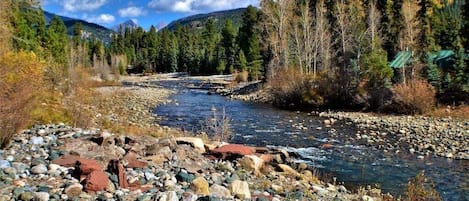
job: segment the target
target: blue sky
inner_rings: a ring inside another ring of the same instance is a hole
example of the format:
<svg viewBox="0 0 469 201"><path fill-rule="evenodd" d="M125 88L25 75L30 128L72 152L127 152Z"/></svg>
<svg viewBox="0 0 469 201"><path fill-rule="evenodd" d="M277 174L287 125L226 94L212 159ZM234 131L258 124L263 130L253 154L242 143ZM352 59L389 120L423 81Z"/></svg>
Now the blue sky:
<svg viewBox="0 0 469 201"><path fill-rule="evenodd" d="M125 21L132 20L147 30L152 25L159 26L166 25L172 21L183 17L201 13L245 7L249 5L259 6L259 0L40 0L44 10L61 15L81 19L108 27L112 27Z"/></svg>

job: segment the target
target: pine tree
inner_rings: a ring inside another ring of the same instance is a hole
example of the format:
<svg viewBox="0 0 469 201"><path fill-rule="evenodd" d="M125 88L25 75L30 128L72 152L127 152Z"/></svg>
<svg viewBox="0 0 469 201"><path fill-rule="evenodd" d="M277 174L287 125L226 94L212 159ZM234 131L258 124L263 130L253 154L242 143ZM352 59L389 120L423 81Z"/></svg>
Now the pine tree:
<svg viewBox="0 0 469 201"><path fill-rule="evenodd" d="M202 36L204 43L204 56L202 64L201 73L205 73L207 74L211 73L215 73L217 65L218 65L217 59L217 53L216 51L219 38L216 28L214 19L210 19L205 23L205 28L202 34Z"/></svg>
<svg viewBox="0 0 469 201"><path fill-rule="evenodd" d="M257 27L259 22L259 15L257 10L255 7L249 6L242 16L242 24L239 31L238 38L238 44L241 50L246 57L247 65L247 69L250 75L248 76L252 79L260 79L263 73L262 70L262 63L263 65L262 57L260 53L260 47L259 32Z"/></svg>
<svg viewBox="0 0 469 201"><path fill-rule="evenodd" d="M51 55L55 62L60 63L58 64L66 65L68 62L68 42L67 29L64 23L59 17L55 16L54 16L50 22L49 26L47 30L47 39L46 46Z"/></svg>
<svg viewBox="0 0 469 201"><path fill-rule="evenodd" d="M81 23L79 22L78 22L73 25L73 36L72 34L73 45L75 48L81 44L82 36L83 27Z"/></svg>
<svg viewBox="0 0 469 201"><path fill-rule="evenodd" d="M12 26L14 35L13 39L13 47L18 50L32 51L41 56L45 56L42 51L42 47L46 39L46 31L45 20L42 9L41 10L37 2L31 1L21 0L19 1L12 1L13 7L12 18Z"/></svg>
<svg viewBox="0 0 469 201"><path fill-rule="evenodd" d="M462 16L463 26L460 34L463 41L463 48L467 51L469 51L469 0L465 0L467 1L464 1L464 4L462 8Z"/></svg>
<svg viewBox="0 0 469 201"><path fill-rule="evenodd" d="M222 30L222 37L221 44L224 50L224 58L226 61L225 71L224 72L228 74L233 72L236 55L236 32L235 28L234 28L231 20L227 20Z"/></svg>
<svg viewBox="0 0 469 201"><path fill-rule="evenodd" d="M241 50L239 50L237 56L236 60L235 61L235 69L239 72L246 71L247 69L247 62L244 52Z"/></svg>

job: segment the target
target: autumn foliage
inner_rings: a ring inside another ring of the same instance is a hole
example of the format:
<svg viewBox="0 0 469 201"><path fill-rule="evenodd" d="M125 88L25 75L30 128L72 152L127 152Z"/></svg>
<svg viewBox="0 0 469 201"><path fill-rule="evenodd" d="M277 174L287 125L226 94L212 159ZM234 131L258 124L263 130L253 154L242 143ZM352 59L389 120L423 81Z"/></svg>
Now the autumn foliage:
<svg viewBox="0 0 469 201"><path fill-rule="evenodd" d="M416 79L406 83L402 83L394 86L394 92L396 96L396 102L400 105L400 109L395 111L400 111L404 113L415 114L423 114L429 111L434 108L435 104L435 95L436 91L429 83L423 80Z"/></svg>
<svg viewBox="0 0 469 201"><path fill-rule="evenodd" d="M44 65L38 57L33 53L20 51L19 53L7 52L0 56L0 138L0 146L3 147L16 132L24 126L26 126L29 120L29 111L36 94L39 90L42 84L42 80Z"/></svg>

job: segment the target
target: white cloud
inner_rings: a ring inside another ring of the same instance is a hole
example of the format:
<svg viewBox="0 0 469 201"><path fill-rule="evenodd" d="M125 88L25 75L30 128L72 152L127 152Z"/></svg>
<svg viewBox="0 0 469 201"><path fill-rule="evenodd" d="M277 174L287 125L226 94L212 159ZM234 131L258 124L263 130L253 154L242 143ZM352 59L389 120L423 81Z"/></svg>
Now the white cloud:
<svg viewBox="0 0 469 201"><path fill-rule="evenodd" d="M209 12L214 11L231 9L243 7L247 7L249 5L259 6L259 0L151 0L147 5L158 12L181 12L185 13L196 12Z"/></svg>
<svg viewBox="0 0 469 201"><path fill-rule="evenodd" d="M121 17L138 17L144 15L146 15L146 11L143 8L139 7L132 6L130 7L124 8L119 10L118 12Z"/></svg>
<svg viewBox="0 0 469 201"><path fill-rule="evenodd" d="M71 12L82 11L90 11L95 10L99 8L107 3L107 0L62 0L64 1L59 1L62 6L63 6L64 10Z"/></svg>
<svg viewBox="0 0 469 201"><path fill-rule="evenodd" d="M114 22L115 21L115 17L113 15L107 14L101 14L97 16L86 17L85 15L86 20L90 22L101 24L110 24Z"/></svg>

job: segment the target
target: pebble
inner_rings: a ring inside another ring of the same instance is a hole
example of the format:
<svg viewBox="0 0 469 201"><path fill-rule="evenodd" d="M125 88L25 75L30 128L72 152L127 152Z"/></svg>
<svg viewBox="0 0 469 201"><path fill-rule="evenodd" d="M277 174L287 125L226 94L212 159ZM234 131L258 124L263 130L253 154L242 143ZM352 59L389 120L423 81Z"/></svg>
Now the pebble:
<svg viewBox="0 0 469 201"><path fill-rule="evenodd" d="M30 143L34 145L43 145L44 143L44 138L42 137L38 137L34 136L32 137L31 138Z"/></svg>
<svg viewBox="0 0 469 201"><path fill-rule="evenodd" d="M40 164L38 165L37 165L31 168L31 172L34 174L42 174L47 173L48 169L44 164Z"/></svg>
<svg viewBox="0 0 469 201"><path fill-rule="evenodd" d="M11 166L10 163L10 161L6 160L0 160L0 169L2 169L7 168Z"/></svg>
<svg viewBox="0 0 469 201"><path fill-rule="evenodd" d="M49 193L45 192L35 192L34 195L35 201L49 201L50 197Z"/></svg>

